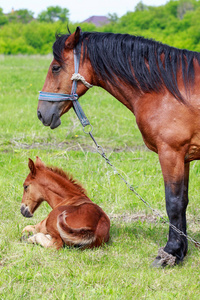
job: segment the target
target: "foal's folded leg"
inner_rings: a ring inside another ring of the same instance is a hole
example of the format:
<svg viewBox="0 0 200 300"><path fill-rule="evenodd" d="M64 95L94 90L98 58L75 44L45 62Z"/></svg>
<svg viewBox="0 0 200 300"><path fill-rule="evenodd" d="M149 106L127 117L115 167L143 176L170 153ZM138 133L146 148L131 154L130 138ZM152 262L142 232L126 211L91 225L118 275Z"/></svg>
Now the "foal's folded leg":
<svg viewBox="0 0 200 300"><path fill-rule="evenodd" d="M38 244L45 248L53 248L58 249L62 247L63 245L63 241L60 239L53 238L48 234L46 235L40 232L39 232L28 238L28 241L29 243Z"/></svg>
<svg viewBox="0 0 200 300"><path fill-rule="evenodd" d="M33 225L28 225L22 230L22 234L28 232L26 233L30 233L35 234L36 233L35 226Z"/></svg>
<svg viewBox="0 0 200 300"><path fill-rule="evenodd" d="M41 233L37 233L32 236L28 238L28 242L35 244L38 244L46 248L49 247L49 246L51 242L51 241L45 234Z"/></svg>
<svg viewBox="0 0 200 300"><path fill-rule="evenodd" d="M39 224L33 225L27 225L22 231L22 238L24 234L24 233L28 233L28 235L35 234L39 232L41 232L45 234L47 234L46 226L46 222L47 218L45 218L45 219L38 223Z"/></svg>

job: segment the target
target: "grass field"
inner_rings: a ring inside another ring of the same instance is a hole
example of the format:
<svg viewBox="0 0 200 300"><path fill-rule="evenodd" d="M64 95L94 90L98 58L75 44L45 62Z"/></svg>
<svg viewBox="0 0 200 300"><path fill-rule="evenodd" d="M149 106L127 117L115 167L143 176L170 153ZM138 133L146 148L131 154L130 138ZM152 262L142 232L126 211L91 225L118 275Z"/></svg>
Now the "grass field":
<svg viewBox="0 0 200 300"><path fill-rule="evenodd" d="M200 299L200 251L190 243L188 254L183 263L173 268L153 269L150 266L156 255L158 248L164 246L167 240L168 228L131 192L95 150L93 143L83 132L73 110L63 116L61 126L53 131L41 124L36 115L38 92L42 88L51 58L39 56L25 57L0 56L1 73L0 80L0 162L1 169L0 178L0 283L0 299L149 299ZM91 199L105 210L111 219L111 239L107 246L98 249L81 251L76 249L65 248L58 252L20 242L21 231L26 225L35 224L47 216L50 210L46 203L42 204L31 219L24 218L19 211L23 190L22 185L28 173L28 157L35 159L36 154L48 165L56 165L73 174L86 188ZM163 181L157 155L147 150L144 145L132 114L116 100L99 88L94 88L79 100L94 129L93 133L99 144L105 148L108 157L126 179L135 187L136 191L166 218ZM191 166L190 183L190 201L187 212L188 224L188 233L195 239L200 240L200 214L199 189L200 167L198 162L193 162Z"/></svg>

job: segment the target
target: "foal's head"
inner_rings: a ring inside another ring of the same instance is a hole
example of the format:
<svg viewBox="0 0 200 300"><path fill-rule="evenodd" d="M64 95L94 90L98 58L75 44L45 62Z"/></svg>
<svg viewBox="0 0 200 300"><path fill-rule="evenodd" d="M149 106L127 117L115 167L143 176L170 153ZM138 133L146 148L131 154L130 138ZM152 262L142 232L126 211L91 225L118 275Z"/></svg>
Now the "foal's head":
<svg viewBox="0 0 200 300"><path fill-rule="evenodd" d="M32 217L35 211L43 201L47 201L52 208L56 206L65 199L66 200L73 199L73 201L86 197L86 190L70 175L64 172L63 170L56 167L48 167L41 161L39 157L36 157L36 162L34 163L30 158L28 164L30 172L25 181L23 185L24 189L21 207L21 213L26 217Z"/></svg>
<svg viewBox="0 0 200 300"><path fill-rule="evenodd" d="M45 169L45 166L38 156L35 163L29 158L29 162L28 164L30 171L30 172L25 181L23 185L24 189L21 207L21 212L23 216L28 217L32 217L34 212L45 199L44 191L44 187L41 183L42 175L44 178L44 176L43 172L39 172L39 170Z"/></svg>

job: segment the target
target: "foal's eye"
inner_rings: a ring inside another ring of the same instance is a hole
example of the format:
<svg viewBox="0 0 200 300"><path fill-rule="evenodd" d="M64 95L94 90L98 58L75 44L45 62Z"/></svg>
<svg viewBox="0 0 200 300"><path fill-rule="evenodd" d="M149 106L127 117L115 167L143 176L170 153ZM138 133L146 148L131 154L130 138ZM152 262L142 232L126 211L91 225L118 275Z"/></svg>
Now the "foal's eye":
<svg viewBox="0 0 200 300"><path fill-rule="evenodd" d="M60 72L61 68L61 66L57 65L53 65L52 68L52 73L56 73Z"/></svg>
<svg viewBox="0 0 200 300"><path fill-rule="evenodd" d="M27 191L28 187L28 185L25 185L24 188L25 191Z"/></svg>

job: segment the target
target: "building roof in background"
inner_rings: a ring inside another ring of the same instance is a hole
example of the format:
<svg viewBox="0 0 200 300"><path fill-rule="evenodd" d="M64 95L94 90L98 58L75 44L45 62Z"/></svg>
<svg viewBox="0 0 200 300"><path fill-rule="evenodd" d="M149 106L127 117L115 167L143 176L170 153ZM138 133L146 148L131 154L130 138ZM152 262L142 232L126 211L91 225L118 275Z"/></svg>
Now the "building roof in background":
<svg viewBox="0 0 200 300"><path fill-rule="evenodd" d="M99 26L101 26L109 23L110 22L108 18L109 17L103 16L92 16L82 22L83 23L92 23L98 27Z"/></svg>

